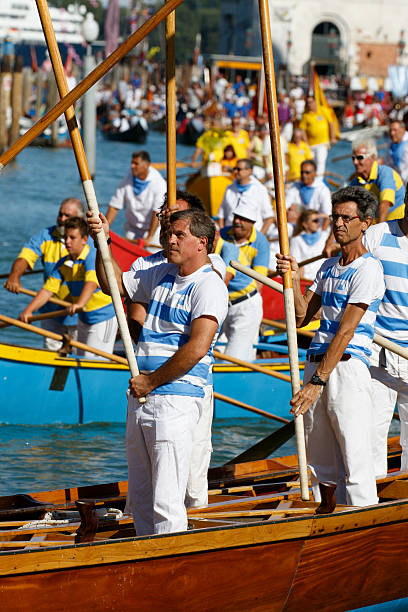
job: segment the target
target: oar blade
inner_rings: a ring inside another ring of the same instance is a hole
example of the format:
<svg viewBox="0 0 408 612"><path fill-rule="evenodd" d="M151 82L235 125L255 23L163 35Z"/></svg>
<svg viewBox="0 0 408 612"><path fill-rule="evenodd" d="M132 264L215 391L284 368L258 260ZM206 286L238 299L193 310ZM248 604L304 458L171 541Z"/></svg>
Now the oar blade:
<svg viewBox="0 0 408 612"><path fill-rule="evenodd" d="M227 462L225 465L228 465L264 459L268 457L273 452L279 448L295 434L294 420L292 420L279 429L260 441L239 455Z"/></svg>

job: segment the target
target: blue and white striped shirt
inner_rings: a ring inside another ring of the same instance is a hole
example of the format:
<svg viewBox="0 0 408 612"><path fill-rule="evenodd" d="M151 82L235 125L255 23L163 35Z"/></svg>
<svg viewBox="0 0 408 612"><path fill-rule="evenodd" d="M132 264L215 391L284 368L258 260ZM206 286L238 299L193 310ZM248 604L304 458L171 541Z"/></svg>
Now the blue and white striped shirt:
<svg viewBox="0 0 408 612"><path fill-rule="evenodd" d="M322 308L320 328L316 333L308 350L308 355L325 353L337 331L342 317L347 304L365 303L368 307L356 329L353 337L347 347L345 352L361 360L368 366L374 332L374 325L377 311L384 293L385 288L382 267L378 260L369 253L365 253L347 266L340 266L338 257L328 259L322 265L310 290L321 296Z"/></svg>
<svg viewBox="0 0 408 612"><path fill-rule="evenodd" d="M366 232L363 239L364 244L369 251L380 260L383 267L386 290L378 311L375 327L375 331L380 335L388 338L402 346L408 346L408 237L404 235L399 226L398 220L392 220L370 227Z"/></svg>
<svg viewBox="0 0 408 612"><path fill-rule="evenodd" d="M220 327L228 311L228 292L224 283L207 263L189 276L179 276L177 267L173 264L162 263L145 270L123 273L123 282L131 301L149 304L146 318L137 347L136 357L140 371L147 374L157 369L176 353L178 349L188 341L193 320L205 315L215 317ZM156 388L152 393L189 396L204 397L203 386L209 384L211 376L211 368L213 361L213 344L206 355L190 370L179 378Z"/></svg>

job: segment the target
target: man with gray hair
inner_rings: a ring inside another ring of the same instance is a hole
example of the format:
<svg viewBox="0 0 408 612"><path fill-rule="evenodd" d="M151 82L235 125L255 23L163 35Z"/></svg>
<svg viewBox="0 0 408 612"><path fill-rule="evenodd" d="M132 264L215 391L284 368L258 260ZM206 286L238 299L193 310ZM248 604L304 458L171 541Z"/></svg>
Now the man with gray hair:
<svg viewBox="0 0 408 612"><path fill-rule="evenodd" d="M401 176L392 168L388 166L379 164L377 160L378 155L376 145L374 139L360 139L353 142L352 151L352 158L356 173L355 178L351 181L350 185L363 187L373 193L378 202L378 207L375 215L378 222L399 218L403 217L404 185Z"/></svg>
<svg viewBox="0 0 408 612"><path fill-rule="evenodd" d="M337 502L363 506L377 503L377 495L372 444L372 407L369 365L376 314L385 289L381 264L362 244L363 235L371 224L377 204L373 195L360 187L345 187L332 195L332 221L334 236L341 249L340 256L330 258L323 263L310 290L303 296L300 287L299 267L292 255L277 255L277 270L282 275L292 266L297 328L307 325L321 308L321 324L309 347L304 373L304 386L290 401L294 415L305 414L305 429L308 461L311 469L314 498L320 499L319 491L336 490ZM317 512L331 511L323 506Z"/></svg>
<svg viewBox="0 0 408 612"><path fill-rule="evenodd" d="M5 286L8 291L15 293L19 293L21 286L20 278L27 269L33 269L36 262L40 257L44 270L44 284L59 260L63 257L68 255L65 245L64 236L64 224L70 217L84 217L84 209L81 201L73 197L68 197L61 202L57 218L56 225L44 229L33 236L25 243L18 256L13 263L10 274ZM74 338L76 334L77 315L44 320L40 323L42 328L59 334L68 333ZM50 350L58 350L63 343L44 337L44 347ZM50 312L61 309L61 307L48 303L40 309L41 313ZM55 296L64 299L65 293L62 288L60 293Z"/></svg>

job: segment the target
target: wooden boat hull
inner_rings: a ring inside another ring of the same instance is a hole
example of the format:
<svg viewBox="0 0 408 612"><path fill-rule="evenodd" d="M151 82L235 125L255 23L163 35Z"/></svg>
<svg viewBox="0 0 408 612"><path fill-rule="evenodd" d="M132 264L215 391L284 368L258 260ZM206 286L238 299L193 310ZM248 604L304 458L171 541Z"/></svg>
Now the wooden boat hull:
<svg viewBox="0 0 408 612"><path fill-rule="evenodd" d="M124 366L103 361L60 356L56 353L38 349L0 344L0 359L2 375L0 381L0 422L14 424L40 424L60 422L69 424L93 422L124 422L126 417L126 390L128 386L129 370ZM220 364L214 367L214 385L217 392L287 418L291 393L290 384L244 368ZM217 400L215 404L215 416L222 418L258 418L252 413ZM276 360L271 368L289 375L289 366L285 360Z"/></svg>
<svg viewBox="0 0 408 612"><path fill-rule="evenodd" d="M313 516L206 529L167 535L126 539L25 551L0 551L0 595L3 610L48 611L51 604L57 610L137 610L141 612L154 610L247 611L340 611L407 598L408 500L361 509L350 510L327 516Z"/></svg>
<svg viewBox="0 0 408 612"><path fill-rule="evenodd" d="M108 140L120 142L131 142L140 144L144 144L147 139L148 131L143 128L138 122L136 125L131 127L129 130L122 132L103 132L104 135Z"/></svg>

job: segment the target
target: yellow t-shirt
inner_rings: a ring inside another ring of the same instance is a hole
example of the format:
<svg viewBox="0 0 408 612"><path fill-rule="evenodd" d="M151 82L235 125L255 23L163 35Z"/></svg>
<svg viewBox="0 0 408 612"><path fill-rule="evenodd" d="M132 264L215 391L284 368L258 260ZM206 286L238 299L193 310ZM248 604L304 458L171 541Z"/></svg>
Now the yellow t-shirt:
<svg viewBox="0 0 408 612"><path fill-rule="evenodd" d="M235 152L238 159L242 159L247 158L247 150L250 143L248 134L246 130L241 129L236 137L233 132L229 130L226 131L223 140L223 148L229 144L233 146Z"/></svg>
<svg viewBox="0 0 408 612"><path fill-rule="evenodd" d="M220 162L223 156L224 146L225 148L223 132L222 130L211 129L203 133L198 139L195 146L203 150L203 163L214 162Z"/></svg>
<svg viewBox="0 0 408 612"><path fill-rule="evenodd" d="M328 143L330 138L329 129L329 124L331 121L331 116L325 108L319 107L316 113L312 112L305 112L300 122L299 127L305 131L308 139L308 143L310 146Z"/></svg>
<svg viewBox="0 0 408 612"><path fill-rule="evenodd" d="M310 148L308 144L303 141L301 141L298 146L294 143L288 143L288 168L287 181L294 181L300 179L300 167L303 161L308 160L314 158Z"/></svg>

